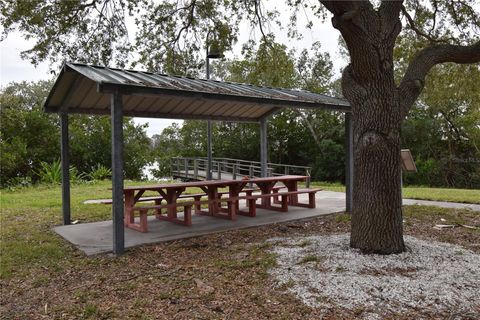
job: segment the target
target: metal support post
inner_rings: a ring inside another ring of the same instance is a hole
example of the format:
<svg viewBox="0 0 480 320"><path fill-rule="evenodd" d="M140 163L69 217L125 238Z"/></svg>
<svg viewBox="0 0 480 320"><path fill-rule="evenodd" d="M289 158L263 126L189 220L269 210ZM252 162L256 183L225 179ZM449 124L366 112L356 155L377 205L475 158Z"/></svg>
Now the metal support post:
<svg viewBox="0 0 480 320"><path fill-rule="evenodd" d="M207 122L207 180L212 180L212 171L213 167L212 160L212 123L209 119Z"/></svg>
<svg viewBox="0 0 480 320"><path fill-rule="evenodd" d="M123 254L125 249L124 228L124 215L123 192L124 183L123 178L123 106L122 95L117 91L111 95L111 115L112 137L112 209L113 231L113 253L117 255Z"/></svg>
<svg viewBox="0 0 480 320"><path fill-rule="evenodd" d="M64 225L69 225L71 221L70 189L69 158L69 123L68 114L62 112L60 115L61 137L61 159L62 181L62 203L63 221Z"/></svg>
<svg viewBox="0 0 480 320"><path fill-rule="evenodd" d="M265 118L260 120L260 149L261 173L261 177L266 177L268 174L267 161L268 163L267 138L267 121Z"/></svg>
<svg viewBox="0 0 480 320"><path fill-rule="evenodd" d="M349 113L345 113L345 141L346 163L345 174L346 196L346 212L352 212L353 204L353 147L354 149L353 142L353 126L351 117L353 116Z"/></svg>

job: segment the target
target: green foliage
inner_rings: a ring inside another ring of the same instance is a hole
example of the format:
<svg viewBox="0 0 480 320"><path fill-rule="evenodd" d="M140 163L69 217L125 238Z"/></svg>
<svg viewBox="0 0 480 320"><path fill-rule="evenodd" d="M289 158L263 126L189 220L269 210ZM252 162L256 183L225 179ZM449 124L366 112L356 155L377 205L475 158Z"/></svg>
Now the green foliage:
<svg viewBox="0 0 480 320"><path fill-rule="evenodd" d="M57 160L49 164L49 163L44 162L40 162L41 168L35 173L39 176L40 182L47 184L60 184L61 182L62 175L61 168L61 164L60 160Z"/></svg>
<svg viewBox="0 0 480 320"><path fill-rule="evenodd" d="M0 90L0 165L1 170L0 181L0 186L13 185L15 181L28 177L34 182L39 178L34 173L42 168L41 162L52 163L58 158L60 152L59 143L58 116L46 114L40 108L51 86L51 82L45 81L35 83L22 82L18 83L13 83Z"/></svg>
<svg viewBox="0 0 480 320"><path fill-rule="evenodd" d="M476 86L480 81L480 65L464 65L442 64L435 68L427 79L426 86L416 105L413 107L403 125L403 146L411 149L417 165L418 173L410 173L405 175L405 182L408 184L449 187L480 188L480 92Z"/></svg>
<svg viewBox="0 0 480 320"><path fill-rule="evenodd" d="M72 166L69 169L70 180L72 184L77 184L85 182L88 179L88 175L87 174L83 172L79 172L79 171L76 167Z"/></svg>
<svg viewBox="0 0 480 320"><path fill-rule="evenodd" d="M45 81L34 83L12 83L0 90L1 125L0 130L0 166L1 170L0 187L12 187L18 184L25 185L43 180L48 183L56 183L60 182L59 174L54 176L50 170L56 167L47 167L56 163L60 153L60 140L58 116L45 113L42 109L43 102L53 83ZM109 117L95 117L75 115L69 117L70 121L69 129L70 133L70 158L71 166L75 168L71 175L74 182L87 179L86 175L93 167L98 165L109 167L111 163L111 126ZM146 125L136 125L133 120L126 118L124 122L124 165L125 177L129 179L142 179L142 168L151 161L150 140L145 133Z"/></svg>
<svg viewBox="0 0 480 320"><path fill-rule="evenodd" d="M98 164L94 167L93 167L88 175L89 179L93 180L94 181L99 181L107 179L111 177L112 173L111 169L107 167L100 164Z"/></svg>

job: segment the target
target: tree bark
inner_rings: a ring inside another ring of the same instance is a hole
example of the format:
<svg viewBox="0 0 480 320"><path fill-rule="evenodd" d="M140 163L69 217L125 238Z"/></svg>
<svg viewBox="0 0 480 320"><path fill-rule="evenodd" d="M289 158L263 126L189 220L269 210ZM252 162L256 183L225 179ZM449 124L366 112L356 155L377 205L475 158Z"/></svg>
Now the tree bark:
<svg viewBox="0 0 480 320"><path fill-rule="evenodd" d="M386 254L403 252L405 248L403 238L401 186L400 147L400 132L401 118L399 106L399 98L392 79L379 77L379 81L364 86L367 99L358 96L354 98L349 94L353 109L354 163L353 207L352 213L350 246L366 253L373 253ZM344 75L345 89L350 86L346 83L351 80L349 75ZM347 67L346 73L352 72Z"/></svg>

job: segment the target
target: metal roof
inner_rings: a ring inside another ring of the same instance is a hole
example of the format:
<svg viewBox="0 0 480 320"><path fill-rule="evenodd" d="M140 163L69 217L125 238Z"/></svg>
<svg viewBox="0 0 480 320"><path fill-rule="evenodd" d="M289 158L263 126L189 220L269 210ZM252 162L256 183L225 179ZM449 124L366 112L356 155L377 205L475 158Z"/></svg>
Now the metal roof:
<svg viewBox="0 0 480 320"><path fill-rule="evenodd" d="M45 112L57 113L61 112L87 114L110 114L110 104L111 94L118 89L123 95L124 116L179 119L208 119L212 120L258 122L263 118L275 113L286 107L293 108L317 108L349 112L351 105L345 100L301 90L262 87L244 84L191 78L138 71L111 68L74 63L65 63L44 105Z"/></svg>

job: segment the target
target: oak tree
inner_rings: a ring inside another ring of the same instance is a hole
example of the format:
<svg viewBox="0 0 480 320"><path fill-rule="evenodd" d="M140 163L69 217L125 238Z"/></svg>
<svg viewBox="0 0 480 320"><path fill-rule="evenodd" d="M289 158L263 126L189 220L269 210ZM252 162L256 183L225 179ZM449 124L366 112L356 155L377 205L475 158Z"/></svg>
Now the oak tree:
<svg viewBox="0 0 480 320"><path fill-rule="evenodd" d="M350 60L342 75L342 93L352 106L354 145L354 177L351 246L365 252L388 254L404 251L402 220L400 172L400 157L401 125L423 88L428 74L435 65L448 62L465 64L480 62L479 20L478 5L474 0L323 1L316 3L299 0L286 0L293 12L288 24L288 34L293 37L302 36L295 30L297 13L307 10L321 17L331 17L333 27L339 30L348 50ZM124 65L128 62L139 63L153 71L162 71L180 64L182 72L197 68L202 59L207 33L225 49L230 48L246 25L256 26L264 39L268 39L267 28L270 21L278 21L279 11L266 10L261 0L244 1L224 0L194 0L144 1L128 0L28 1L5 0L0 5L0 21L4 27L4 35L15 29L36 40L36 44L22 55L35 63L48 59L52 61L70 59L95 63ZM415 53L400 77L395 80L394 50L402 28L421 40L415 46ZM138 28L135 39L129 39L127 23L134 21Z"/></svg>

